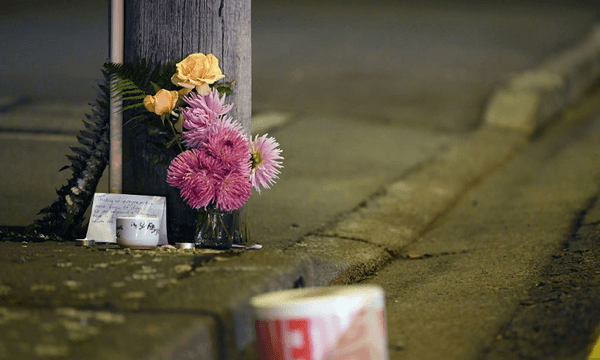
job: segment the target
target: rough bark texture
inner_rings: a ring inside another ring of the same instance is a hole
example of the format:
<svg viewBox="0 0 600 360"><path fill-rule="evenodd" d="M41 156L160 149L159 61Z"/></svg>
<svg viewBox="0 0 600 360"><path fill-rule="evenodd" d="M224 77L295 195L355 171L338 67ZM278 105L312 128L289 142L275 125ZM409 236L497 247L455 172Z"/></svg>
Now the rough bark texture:
<svg viewBox="0 0 600 360"><path fill-rule="evenodd" d="M218 58L226 80L237 80L237 85L229 101L234 102L235 106L231 114L242 123L246 131L250 133L251 109L251 36L250 18L251 0L245 0L127 0L125 4L125 21L124 62L131 62L137 57L147 58L153 61L167 61L184 57L191 53L201 52L206 54L211 53Z"/></svg>
<svg viewBox="0 0 600 360"><path fill-rule="evenodd" d="M250 135L251 113L251 31L250 20L251 0L129 0L125 2L124 53L124 63L130 63L139 57L161 62L183 58L192 53L201 52L207 54L212 53L219 59L221 68L226 77L225 81L237 80L237 84L234 88L234 93L228 98L228 102L236 104L230 114L243 125L245 131ZM147 136L142 128L124 128L123 165L123 193L167 196L168 229L170 242L187 241L195 221L195 213L184 204L177 189L170 188L166 183L167 166L151 165L152 151L147 145Z"/></svg>

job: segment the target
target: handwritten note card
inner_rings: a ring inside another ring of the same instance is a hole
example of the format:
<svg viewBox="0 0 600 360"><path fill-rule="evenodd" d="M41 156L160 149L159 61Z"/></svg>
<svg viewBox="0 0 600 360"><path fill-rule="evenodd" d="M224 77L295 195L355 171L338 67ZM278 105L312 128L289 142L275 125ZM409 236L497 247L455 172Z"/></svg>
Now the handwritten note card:
<svg viewBox="0 0 600 360"><path fill-rule="evenodd" d="M149 196L118 194L96 193L94 196L92 209L86 239L92 239L98 242L103 242L116 243L116 219L120 217L131 217L136 216L155 217L160 219L159 240L159 245L167 244L166 205L166 198L157 196Z"/></svg>

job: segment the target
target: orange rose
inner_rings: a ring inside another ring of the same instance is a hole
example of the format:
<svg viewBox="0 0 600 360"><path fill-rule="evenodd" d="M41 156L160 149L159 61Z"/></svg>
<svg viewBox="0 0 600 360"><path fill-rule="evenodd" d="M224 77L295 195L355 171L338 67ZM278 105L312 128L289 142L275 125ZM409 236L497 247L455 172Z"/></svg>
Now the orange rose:
<svg viewBox="0 0 600 360"><path fill-rule="evenodd" d="M158 115L162 115L172 110L175 106L177 102L179 93L176 91L170 91L162 89L157 92L155 96L149 95L145 97L143 101L144 105L148 111L156 113Z"/></svg>
<svg viewBox="0 0 600 360"><path fill-rule="evenodd" d="M190 55L180 62L176 64L177 72L173 75L171 79L174 84L187 88L192 89L195 87L199 93L206 93L209 84L211 84L225 77L222 73L219 67L219 61L213 54L205 55L201 53L190 54Z"/></svg>

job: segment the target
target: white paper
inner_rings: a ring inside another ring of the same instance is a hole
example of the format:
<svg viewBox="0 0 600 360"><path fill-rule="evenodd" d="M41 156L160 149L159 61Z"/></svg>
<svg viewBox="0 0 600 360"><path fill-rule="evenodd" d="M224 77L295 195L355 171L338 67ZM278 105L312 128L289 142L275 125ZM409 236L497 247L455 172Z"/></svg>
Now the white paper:
<svg viewBox="0 0 600 360"><path fill-rule="evenodd" d="M136 216L155 217L160 219L159 240L159 245L167 244L166 205L166 198L158 196L150 196L119 194L97 193L94 196L92 209L88 228L86 238L100 242L116 243L116 219L119 217L131 217Z"/></svg>

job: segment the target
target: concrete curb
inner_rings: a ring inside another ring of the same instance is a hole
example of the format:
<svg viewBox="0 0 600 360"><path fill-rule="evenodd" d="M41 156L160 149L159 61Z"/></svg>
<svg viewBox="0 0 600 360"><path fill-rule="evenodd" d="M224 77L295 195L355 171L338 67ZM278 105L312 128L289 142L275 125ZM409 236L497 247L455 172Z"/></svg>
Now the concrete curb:
<svg viewBox="0 0 600 360"><path fill-rule="evenodd" d="M595 25L585 39L576 46L544 62L538 68L524 72L514 77L491 97L483 117L486 124L515 129L528 134L534 133L541 129L555 114L581 96L600 76L600 25Z"/></svg>
<svg viewBox="0 0 600 360"><path fill-rule="evenodd" d="M17 99L5 108L13 109L11 111L1 112L2 105L0 102L0 121L1 119L0 131L11 133L31 133L36 135L45 134L64 134L73 136L79 133L80 130L84 128L83 122L85 118L85 114L90 112L89 105L82 103L78 103L47 101L41 101L30 103Z"/></svg>
<svg viewBox="0 0 600 360"><path fill-rule="evenodd" d="M440 216L444 213L475 183L514 156L527 142L526 135L513 131L501 131L488 127L483 127L472 134L463 144L448 151L432 162L415 171L399 181L385 188L384 195L365 202L363 206L328 228L321 230L321 235L367 242L384 248L397 256L405 246L416 240Z"/></svg>

